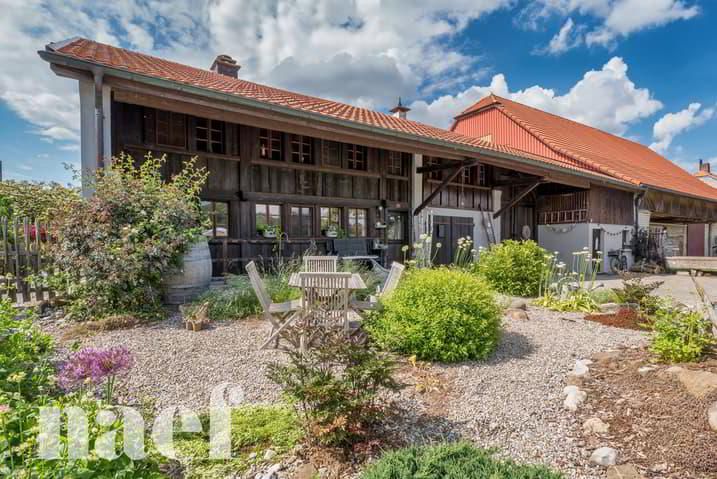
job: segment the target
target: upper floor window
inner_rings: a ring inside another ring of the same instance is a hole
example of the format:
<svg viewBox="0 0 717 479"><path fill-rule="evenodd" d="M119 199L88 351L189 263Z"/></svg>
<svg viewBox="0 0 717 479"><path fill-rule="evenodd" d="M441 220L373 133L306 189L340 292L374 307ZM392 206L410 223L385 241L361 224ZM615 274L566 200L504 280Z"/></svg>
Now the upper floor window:
<svg viewBox="0 0 717 479"><path fill-rule="evenodd" d="M260 158L278 161L283 161L282 146L282 136L281 132L265 129L261 129L259 141L260 145Z"/></svg>
<svg viewBox="0 0 717 479"><path fill-rule="evenodd" d="M341 167L341 145L339 142L328 140L321 140L321 161L323 165L330 166Z"/></svg>
<svg viewBox="0 0 717 479"><path fill-rule="evenodd" d="M347 165L346 165L348 169L359 170L366 170L367 168L366 147L358 145L350 144L345 145L346 153Z"/></svg>
<svg viewBox="0 0 717 479"><path fill-rule="evenodd" d="M224 122L220 121L203 118L195 118L195 150L205 152L223 154L225 150L224 147Z"/></svg>
<svg viewBox="0 0 717 479"><path fill-rule="evenodd" d="M388 151L388 161L387 170L388 174L396 176L404 176L404 154L400 152L392 151Z"/></svg>
<svg viewBox="0 0 717 479"><path fill-rule="evenodd" d="M349 237L367 237L367 209L352 208L348 208L348 216L347 233Z"/></svg>
<svg viewBox="0 0 717 479"><path fill-rule="evenodd" d="M227 237L229 234L229 206L228 202L214 201L202 201L202 209L209 218L209 228L203 232L207 237Z"/></svg>
<svg viewBox="0 0 717 479"><path fill-rule="evenodd" d="M427 173L429 179L435 180L439 180L442 179L442 171L440 170L435 170ZM426 162L426 166L438 166L440 163L438 159L432 157L428 157Z"/></svg>
<svg viewBox="0 0 717 479"><path fill-rule="evenodd" d="M186 115L178 113L161 110L155 110L156 126L155 130L156 132L155 144L160 145L182 148L186 148L187 124Z"/></svg>
<svg viewBox="0 0 717 479"><path fill-rule="evenodd" d="M290 218L289 235L293 237L308 237L312 236L313 228L313 207L297 206L292 206L290 209Z"/></svg>
<svg viewBox="0 0 717 479"><path fill-rule="evenodd" d="M293 162L300 163L309 164L313 163L312 149L312 138L300 135L291 135L291 158Z"/></svg>
<svg viewBox="0 0 717 479"><path fill-rule="evenodd" d="M486 181L486 171L484 165L477 165L472 167L463 169L461 175L461 182L467 185L480 186L485 185Z"/></svg>

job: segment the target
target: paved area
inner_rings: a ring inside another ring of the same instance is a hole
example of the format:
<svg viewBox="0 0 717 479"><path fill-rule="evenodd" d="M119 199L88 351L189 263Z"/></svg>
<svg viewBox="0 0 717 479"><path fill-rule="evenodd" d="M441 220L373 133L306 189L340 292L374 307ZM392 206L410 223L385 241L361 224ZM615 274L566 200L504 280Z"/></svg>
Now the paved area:
<svg viewBox="0 0 717 479"><path fill-rule="evenodd" d="M655 294L663 296L669 296L684 304L692 306L696 306L700 303L700 299L698 295L693 282L689 275L675 274L665 274L661 275L650 275L646 277L646 281L662 281L665 283L661 287L656 290ZM698 283L702 285L711 301L717 302L717 276L706 276L696 277ZM617 288L621 286L621 281L619 277L615 276L599 276L598 281L603 283L608 288Z"/></svg>

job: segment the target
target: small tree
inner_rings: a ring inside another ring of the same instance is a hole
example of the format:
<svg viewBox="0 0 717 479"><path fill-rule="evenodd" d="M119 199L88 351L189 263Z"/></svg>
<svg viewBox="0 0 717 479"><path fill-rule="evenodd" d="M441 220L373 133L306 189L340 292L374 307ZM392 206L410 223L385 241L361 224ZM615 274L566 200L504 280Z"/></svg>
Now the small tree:
<svg viewBox="0 0 717 479"><path fill-rule="evenodd" d="M207 176L205 169L196 167L196 158L188 161L180 172L168 180L162 178L161 169L166 158L157 159L148 154L141 166L136 166L131 156L122 155L114 159L109 169L98 172L93 184L94 194L91 198L78 201L75 206L56 219L53 230L59 239L51 248L51 256L56 273L52 279L53 286L64 291L71 304L71 311L80 319L123 313L145 316L158 314L160 308L162 274L169 268L177 264L190 245L200 236L203 217L198 196Z"/></svg>
<svg viewBox="0 0 717 479"><path fill-rule="evenodd" d="M307 438L321 444L346 445L353 443L365 436L368 427L382 416L384 409L379 395L384 390L397 390L401 386L391 377L395 367L393 360L359 341L347 338L341 331L315 326L304 328L304 333L313 337L322 336L321 344L305 353L290 351L288 364L275 364L270 366L268 377L282 387L285 393L294 405L306 431Z"/></svg>

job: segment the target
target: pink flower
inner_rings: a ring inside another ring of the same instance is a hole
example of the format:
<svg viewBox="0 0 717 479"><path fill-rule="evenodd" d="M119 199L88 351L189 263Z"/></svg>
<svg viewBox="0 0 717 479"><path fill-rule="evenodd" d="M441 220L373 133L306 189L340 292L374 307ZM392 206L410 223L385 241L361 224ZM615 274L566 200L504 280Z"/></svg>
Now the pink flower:
<svg viewBox="0 0 717 479"><path fill-rule="evenodd" d="M10 411L10 407L9 406L4 404L0 404L0 414L4 414Z"/></svg>
<svg viewBox="0 0 717 479"><path fill-rule="evenodd" d="M58 381L59 385L67 391L71 390L87 382L98 384L104 380L130 369L133 363L132 354L124 347L114 347L107 349L85 348L71 355L63 366L59 374Z"/></svg>

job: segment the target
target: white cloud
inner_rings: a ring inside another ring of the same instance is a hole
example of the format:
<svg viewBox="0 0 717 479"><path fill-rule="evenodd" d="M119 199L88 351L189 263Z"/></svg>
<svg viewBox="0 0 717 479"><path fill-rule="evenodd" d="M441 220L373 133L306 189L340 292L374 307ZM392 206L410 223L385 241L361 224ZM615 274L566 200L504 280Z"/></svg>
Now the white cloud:
<svg viewBox="0 0 717 479"><path fill-rule="evenodd" d="M675 113L667 113L654 124L653 129L653 136L655 140L650 146L650 148L661 154L665 154L676 136L692 128L698 127L713 118L715 112L715 108L703 108L700 103L691 103L687 108Z"/></svg>
<svg viewBox="0 0 717 479"><path fill-rule="evenodd" d="M536 85L523 90L511 91L503 74L495 75L489 86L473 86L453 96L445 95L429 103L418 101L412 104L411 118L444 127L450 124L453 117L488 94L492 93L620 135L624 134L630 125L653 114L661 108L662 104L652 96L648 88L638 88L627 75L628 65L619 57L613 57L599 70L588 71L567 93L560 95L551 89Z"/></svg>
<svg viewBox="0 0 717 479"><path fill-rule="evenodd" d="M700 8L693 2L682 0L536 0L524 9L519 17L519 23L529 28L538 29L545 20L555 16L582 15L587 23L588 17L598 21L598 25L583 33L588 24L577 24L570 30L574 29L572 45L584 43L589 46L595 45L612 48L618 40L638 31L661 26L675 21L691 19L700 13ZM560 36L569 33L565 31L566 23L551 41L560 46ZM549 53L561 53L548 46L541 50ZM566 52L569 48L561 50Z"/></svg>
<svg viewBox="0 0 717 479"><path fill-rule="evenodd" d="M572 18L568 18L560 30L551 40L545 48L540 48L536 50L539 53L546 53L554 55L559 55L579 46L583 41L581 32L583 28L576 26Z"/></svg>
<svg viewBox="0 0 717 479"><path fill-rule="evenodd" d="M217 53L229 53L242 64L241 77L372 107L389 107L397 96L414 96L419 92L452 86L473 78L477 57L467 55L452 46L450 40L476 18L512 4L514 0L423 0L419 2L398 2L326 0L218 0L192 1L131 0L116 2L93 2L89 0L66 0L51 2L39 0L0 0L0 99L25 120L34 125L36 132L50 142L58 142L67 149L76 148L79 128L79 106L76 82L55 76L35 52L47 43L82 36L207 68Z"/></svg>

